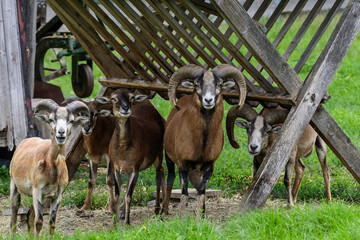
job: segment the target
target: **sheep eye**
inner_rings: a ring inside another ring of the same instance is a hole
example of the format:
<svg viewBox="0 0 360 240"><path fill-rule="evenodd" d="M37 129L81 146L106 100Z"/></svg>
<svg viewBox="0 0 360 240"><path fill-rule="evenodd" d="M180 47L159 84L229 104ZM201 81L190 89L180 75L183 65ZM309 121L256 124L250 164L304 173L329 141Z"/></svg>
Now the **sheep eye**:
<svg viewBox="0 0 360 240"><path fill-rule="evenodd" d="M116 103L118 100L115 98L111 98L111 102Z"/></svg>

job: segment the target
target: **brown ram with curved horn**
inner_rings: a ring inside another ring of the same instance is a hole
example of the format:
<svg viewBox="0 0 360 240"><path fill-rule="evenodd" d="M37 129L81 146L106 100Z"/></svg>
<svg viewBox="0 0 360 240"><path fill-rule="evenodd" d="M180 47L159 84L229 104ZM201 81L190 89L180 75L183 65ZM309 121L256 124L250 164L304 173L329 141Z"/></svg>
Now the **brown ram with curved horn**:
<svg viewBox="0 0 360 240"><path fill-rule="evenodd" d="M250 154L254 156L253 162L255 175L260 166L275 140L277 135L286 119L289 111L278 106L278 108L264 108L258 116L253 109L251 114L246 114L230 109L228 115L229 120L226 126L228 133L229 140L232 144L232 139L236 144L238 143L234 140L233 129L234 123L241 128L245 128L247 130L248 138L248 150ZM326 161L326 144L310 125L308 125L292 153L290 158L286 166L285 171L284 184L286 188L288 204L291 206L295 203L302 179L303 179L305 168L301 158L310 156L315 145L316 152L322 169L326 190L327 200L331 202L330 181L329 173ZM294 167L295 169L295 180L291 191L291 181ZM237 120L236 117L240 117L245 118L248 122ZM248 109L250 113L252 111Z"/></svg>
<svg viewBox="0 0 360 240"><path fill-rule="evenodd" d="M66 107L60 107L53 100L47 99L39 102L34 111L34 116L43 121L50 124L52 131L52 139L45 140L35 137L24 139L17 148L13 156L10 166L10 175L11 179L10 188L10 194L12 215L10 227L13 234L16 230L16 225L17 215L20 203L20 193L33 197L33 203L31 212L28 226L31 233L35 227L37 236L38 236L42 227L43 219L43 214L41 209L42 201L47 198L50 198L50 234L54 234L56 217L61 201L62 194L68 183L68 173L65 161L66 145L66 141L71 131L72 126L76 124L81 124L89 120L89 109L83 102L72 102Z"/></svg>
<svg viewBox="0 0 360 240"><path fill-rule="evenodd" d="M236 68L226 64L214 68L212 71L206 71L201 67L194 65L188 65L181 68L176 72L172 76L169 83L169 99L174 107L168 117L164 139L164 145L166 161L168 168L167 193L163 206L166 212L169 204L169 199L175 176L175 172L174 163L178 166L181 183L181 189L182 193L181 202L181 213L183 213L188 197L188 179L194 185L198 192L197 201L197 220L201 214L205 214L205 190L214 168L214 164L221 152L224 141L222 125L222 120L224 111L223 100L221 89L228 89L237 84L239 89L239 106L243 105L246 95L246 86L245 79L241 72ZM176 104L176 89L181 81L183 86L189 88L193 88L194 92L190 95L182 97ZM232 78L235 82L227 81Z"/></svg>

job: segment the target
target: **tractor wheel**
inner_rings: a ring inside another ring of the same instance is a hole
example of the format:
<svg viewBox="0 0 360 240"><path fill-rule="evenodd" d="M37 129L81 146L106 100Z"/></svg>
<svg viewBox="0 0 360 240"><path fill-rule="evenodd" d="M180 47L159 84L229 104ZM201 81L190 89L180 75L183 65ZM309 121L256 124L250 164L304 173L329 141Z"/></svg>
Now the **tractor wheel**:
<svg viewBox="0 0 360 240"><path fill-rule="evenodd" d="M72 77L72 86L74 91L77 96L82 98L85 97L89 97L91 94L93 90L94 84L94 78L92 70L90 66L86 64L80 64L78 67L78 77L76 82L76 78Z"/></svg>

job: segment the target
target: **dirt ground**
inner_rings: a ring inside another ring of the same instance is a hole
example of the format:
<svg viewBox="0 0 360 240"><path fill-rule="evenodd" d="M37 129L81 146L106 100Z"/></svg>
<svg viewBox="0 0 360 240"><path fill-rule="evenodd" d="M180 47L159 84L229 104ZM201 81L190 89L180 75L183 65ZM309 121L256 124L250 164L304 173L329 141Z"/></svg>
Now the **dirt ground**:
<svg viewBox="0 0 360 240"><path fill-rule="evenodd" d="M62 207L59 211L56 226L56 231L61 232L65 235L72 235L77 229L81 229L83 232L88 231L97 231L103 229L113 229L113 224L112 215L107 210L94 210L82 212L75 208L70 208ZM219 198L207 198L206 205L207 210L206 214L208 219L213 220L223 221L239 211L240 196L231 199ZM154 207L142 207L132 206L130 219L131 221L131 225L141 225L154 217ZM4 216L0 215L0 236L5 237L9 232L10 216ZM179 214L179 203L175 199L170 205L170 218L178 214ZM0 208L1 210L9 208L9 197L0 197ZM193 199L189 199L189 203L187 209L186 208L187 213L195 213L196 205L196 201ZM21 223L18 228L18 233L23 234L27 234L27 228L26 223ZM286 202L282 201L268 201L267 206L281 206ZM48 228L49 218L47 214L44 218L44 224L43 229Z"/></svg>

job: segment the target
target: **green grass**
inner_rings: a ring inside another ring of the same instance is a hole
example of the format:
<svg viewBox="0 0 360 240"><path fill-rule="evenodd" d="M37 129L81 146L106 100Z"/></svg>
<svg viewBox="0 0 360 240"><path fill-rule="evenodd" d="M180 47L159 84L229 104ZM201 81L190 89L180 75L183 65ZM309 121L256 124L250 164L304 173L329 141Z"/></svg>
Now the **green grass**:
<svg viewBox="0 0 360 240"><path fill-rule="evenodd" d="M321 203L313 202L309 204L299 204L290 210L282 208L269 208L246 213L242 215L233 215L223 222L211 221L204 219L196 222L192 216L187 216L182 219L176 217L167 221L161 221L157 219L150 220L143 225L117 230L93 232L83 232L79 229L72 235L64 236L57 231L53 239L192 239L290 239L359 239L360 235L360 222L359 218L360 210L360 205L351 205L338 201L328 204L322 201ZM45 229L42 233L42 238L47 238L47 233ZM14 239L23 239L27 236L18 236Z"/></svg>

